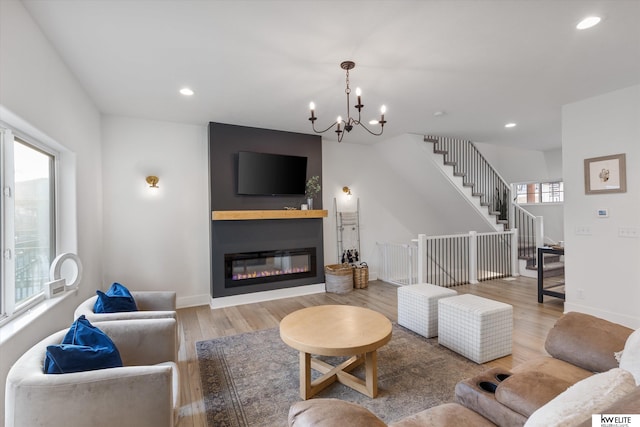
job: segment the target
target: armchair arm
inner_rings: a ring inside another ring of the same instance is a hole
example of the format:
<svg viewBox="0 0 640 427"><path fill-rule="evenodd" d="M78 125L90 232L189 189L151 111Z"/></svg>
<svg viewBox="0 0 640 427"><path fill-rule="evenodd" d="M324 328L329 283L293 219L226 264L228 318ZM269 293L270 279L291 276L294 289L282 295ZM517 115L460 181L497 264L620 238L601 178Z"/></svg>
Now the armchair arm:
<svg viewBox="0 0 640 427"><path fill-rule="evenodd" d="M172 291L165 292L163 291L143 291L139 292L132 292L135 301L139 311L129 312L107 313L95 313L93 309L98 296L94 296L81 303L76 309L74 313L74 320L83 315L92 323L106 321L130 319L142 319L176 317L176 293Z"/></svg>
<svg viewBox="0 0 640 427"><path fill-rule="evenodd" d="M95 427L121 425L131 425L149 427L163 426L173 427L172 366L135 366L57 375L45 374L39 368L24 379L9 375L6 392L6 427L23 427L41 425L66 427L71 426L90 425Z"/></svg>
<svg viewBox="0 0 640 427"><path fill-rule="evenodd" d="M153 365L159 363L172 361L177 363L178 357L177 321L173 318L160 319L119 320L106 322L98 322L94 324L111 338L118 349L125 366L140 365Z"/></svg>

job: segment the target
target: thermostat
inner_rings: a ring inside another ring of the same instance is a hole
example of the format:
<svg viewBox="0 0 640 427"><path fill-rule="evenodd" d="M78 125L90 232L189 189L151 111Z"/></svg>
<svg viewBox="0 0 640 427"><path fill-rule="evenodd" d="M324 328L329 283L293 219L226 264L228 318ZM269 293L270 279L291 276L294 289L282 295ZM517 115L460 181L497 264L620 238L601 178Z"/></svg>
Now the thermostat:
<svg viewBox="0 0 640 427"><path fill-rule="evenodd" d="M608 209L598 209L597 212L597 217L602 218L606 218L609 216L608 211Z"/></svg>

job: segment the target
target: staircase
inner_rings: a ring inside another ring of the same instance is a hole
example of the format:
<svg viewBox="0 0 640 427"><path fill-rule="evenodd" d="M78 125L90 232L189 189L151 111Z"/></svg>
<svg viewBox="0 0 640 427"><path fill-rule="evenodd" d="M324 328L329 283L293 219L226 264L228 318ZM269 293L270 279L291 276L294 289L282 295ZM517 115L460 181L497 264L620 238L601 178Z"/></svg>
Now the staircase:
<svg viewBox="0 0 640 427"><path fill-rule="evenodd" d="M433 143L433 152L443 156L443 165L453 167L453 176L462 178L462 186L470 188L472 197L479 199L480 205L485 208L487 213L493 217L496 225L496 231L504 231L513 228L510 221L511 205L511 190L509 185L488 162L471 141L458 139L432 136L425 136L423 141Z"/></svg>
<svg viewBox="0 0 640 427"><path fill-rule="evenodd" d="M521 207L512 202L511 190L510 186L491 165L477 149L471 141L451 138L432 136L426 135L424 141L433 144L433 152L443 156L442 168L453 168L453 177L460 177L462 181L462 186L471 189L471 197L479 200L479 205L486 210L482 213L494 217L496 231L504 231L514 228L518 229L518 256L520 260L520 274L529 277L537 277L537 247L544 245L543 221L542 217L535 217ZM546 277L558 276L564 274L564 264L558 256L556 260L547 255L544 268Z"/></svg>

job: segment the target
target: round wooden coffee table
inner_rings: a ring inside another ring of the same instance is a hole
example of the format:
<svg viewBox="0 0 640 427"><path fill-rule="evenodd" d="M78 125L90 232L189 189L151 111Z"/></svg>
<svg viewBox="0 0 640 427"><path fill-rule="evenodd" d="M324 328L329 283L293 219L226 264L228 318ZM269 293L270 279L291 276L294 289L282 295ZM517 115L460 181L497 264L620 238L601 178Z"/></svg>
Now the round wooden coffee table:
<svg viewBox="0 0 640 427"><path fill-rule="evenodd" d="M337 381L361 393L373 398L377 396L377 349L390 341L392 333L392 324L385 316L370 309L345 305L325 305L305 308L287 315L280 323L280 336L285 343L300 352L300 396L306 400ZM354 356L334 367L323 361L311 357L312 354L326 356ZM360 379L348 372L365 363L365 380ZM315 380L311 381L311 368L324 374Z"/></svg>

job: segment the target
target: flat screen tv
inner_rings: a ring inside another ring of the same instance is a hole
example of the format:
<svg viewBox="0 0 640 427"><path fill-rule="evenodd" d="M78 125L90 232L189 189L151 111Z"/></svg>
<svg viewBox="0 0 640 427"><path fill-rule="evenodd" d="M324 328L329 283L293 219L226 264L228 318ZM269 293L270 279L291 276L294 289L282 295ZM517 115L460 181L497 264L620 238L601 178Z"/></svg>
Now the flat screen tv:
<svg viewBox="0 0 640 427"><path fill-rule="evenodd" d="M237 182L237 193L241 195L261 195L300 196L305 194L307 163L307 157L242 151L238 153Z"/></svg>

